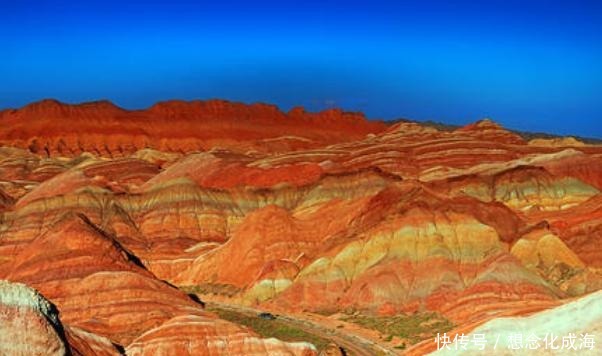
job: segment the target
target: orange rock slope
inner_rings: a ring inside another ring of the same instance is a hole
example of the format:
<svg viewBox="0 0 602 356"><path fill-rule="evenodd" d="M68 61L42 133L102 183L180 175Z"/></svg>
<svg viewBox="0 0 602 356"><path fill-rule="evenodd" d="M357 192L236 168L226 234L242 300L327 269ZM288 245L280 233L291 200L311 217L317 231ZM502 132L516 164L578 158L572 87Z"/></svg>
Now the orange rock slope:
<svg viewBox="0 0 602 356"><path fill-rule="evenodd" d="M70 105L53 100L43 100L15 110L0 111L0 144L27 148L39 154L74 156L86 151L109 157L129 154L146 147L172 152L187 152L193 150L205 150L214 147L227 147L239 150L252 150L265 151L297 149L360 138L365 134L382 130L385 125L380 122L367 121L360 113L347 113L333 109L314 114L305 112L302 108L295 108L287 113L281 112L276 106L258 103L250 105L219 100L203 101L169 101L159 103L145 110L124 110L107 101Z"/></svg>
<svg viewBox="0 0 602 356"><path fill-rule="evenodd" d="M529 143L488 119L449 132L406 122L387 126L336 110L311 115L298 108L285 115L272 106L235 104L222 101L161 103L143 111L126 111L106 102L69 106L51 100L0 113L0 279L4 279L0 307L7 309L6 338L0 337L0 349L20 348L37 354L43 347L83 354L315 354L313 345L260 338L253 331L218 318L177 288L193 289L205 297L287 311L344 312L380 315L434 311L466 331L495 317L527 314L562 304L565 298L581 296L602 289L602 256L599 248L602 237L602 147L558 139L544 144ZM39 329L31 337L18 330L31 322ZM11 300L25 294L27 308L16 307Z"/></svg>

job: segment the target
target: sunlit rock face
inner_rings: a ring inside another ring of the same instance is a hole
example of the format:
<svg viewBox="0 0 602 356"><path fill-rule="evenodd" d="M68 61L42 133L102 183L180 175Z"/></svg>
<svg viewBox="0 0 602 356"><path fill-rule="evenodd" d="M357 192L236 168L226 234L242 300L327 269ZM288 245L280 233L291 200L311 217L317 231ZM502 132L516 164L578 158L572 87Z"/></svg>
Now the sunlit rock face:
<svg viewBox="0 0 602 356"><path fill-rule="evenodd" d="M480 205L477 201L443 200L419 188L398 192L399 200L384 213L386 218L333 248L319 254L314 261L301 270L290 286L274 301L291 307L298 306L312 310L328 310L333 308L348 308L382 314L427 310L438 311L460 321L479 317L479 309L493 305L502 306L505 301L520 301L525 297L544 300L555 299L557 295L542 279L531 273L508 254L506 246L493 226L488 225L469 212L473 209L487 209L487 205ZM464 299L472 299L469 312L463 304ZM487 295L495 290L496 297L479 298L480 295Z"/></svg>
<svg viewBox="0 0 602 356"><path fill-rule="evenodd" d="M217 354L230 355L291 355L308 356L317 355L315 347L308 343L299 342L295 343L286 343L273 338L267 339L262 339L228 322L217 321L197 316L188 315L174 318L155 328L145 333L133 341L126 349L127 355L155 355L159 354L174 355L213 355Z"/></svg>
<svg viewBox="0 0 602 356"><path fill-rule="evenodd" d="M127 111L106 102L70 106L50 100L0 114L0 265L0 278L29 285L57 307L63 331L54 340L49 328L43 338L58 352L111 355L124 350L131 354L313 354L319 351L310 345L263 339L249 330L217 318L179 289L193 290L205 297L284 311L351 312L383 316L419 312L437 312L467 332L492 318L530 314L602 289L602 147L565 140L530 143L488 119L447 132L407 121L388 125L336 110L313 114L297 108L286 114L269 105L245 105L221 101L161 103L143 111ZM23 309L24 320L39 320L37 312Z"/></svg>
<svg viewBox="0 0 602 356"><path fill-rule="evenodd" d="M185 295L159 281L149 272L139 265L137 259L126 250L113 238L79 216L68 216L46 234L36 238L18 253L11 269L5 277L10 280L24 282L34 287L55 303L61 312L62 320L68 324L85 330L103 335L121 344L125 344L142 332L163 322L172 316L194 312L198 309L195 303Z"/></svg>
<svg viewBox="0 0 602 356"><path fill-rule="evenodd" d="M11 267L6 269L8 273L3 278L26 283L36 288L55 304L61 312L61 320L68 326L66 338L81 355L100 354L115 354L113 343L124 346L140 336L162 326L179 315L187 318L198 317L209 330L218 329L211 334L192 329L179 339L186 344L194 340L201 345L209 345L198 350L201 354L224 353L232 352L242 354L249 350L292 350L291 354L313 354L312 345L299 345L262 339L235 325L218 319L203 311L202 307L187 295L158 279L144 268L137 258L125 248L110 234L103 231L83 216L67 214L46 233L37 237L18 252ZM9 306L23 293L2 290L2 296ZM171 354L178 347L168 343L157 350ZM59 343L48 346L64 353L65 346ZM234 345L238 339L248 339L249 343L240 345L238 350ZM216 345L212 347L210 337L217 338ZM220 342L235 348L222 348ZM27 321L27 316L18 315L19 319ZM192 349L188 355L199 354ZM51 308L47 301L42 307ZM254 343L256 348L245 349ZM27 289L35 298L35 292ZM56 329L63 331L61 324Z"/></svg>
<svg viewBox="0 0 602 356"><path fill-rule="evenodd" d="M369 133L374 133L384 129L385 123L367 121L361 113L348 113L333 109L317 113L307 113L300 107L288 113L281 112L276 106L264 104L249 105L221 100L201 101L170 101L158 103L148 109L131 111L120 108L107 101L71 105L52 100L43 100L15 110L0 111L0 119L3 123L0 129L0 145L25 148L42 155L76 156L83 152L89 152L99 156L114 157L131 154L141 149L150 148L167 152L184 152L222 148L230 148L237 151L285 151L360 138ZM60 122L68 122L68 125L59 125Z"/></svg>
<svg viewBox="0 0 602 356"><path fill-rule="evenodd" d="M0 353L4 355L67 355L69 348L65 341L64 331L58 317L57 309L37 292L23 284L0 280Z"/></svg>
<svg viewBox="0 0 602 356"><path fill-rule="evenodd" d="M484 334L488 344L484 351L473 347L470 351L470 355L505 355L513 353L522 353L532 355L572 355L576 354L591 355L599 354L595 344L595 338L602 330L602 292L597 292L563 305L525 317L514 317L493 319L474 329L467 337L471 340L475 334ZM460 351L444 348L429 354L434 355L456 355ZM424 344L409 351L410 355L418 355L427 350L428 346ZM583 344L583 335L593 336L594 344L590 349L587 342ZM570 338L570 334L575 337L573 343L564 343L563 338ZM537 337L536 343L531 344L528 338L533 336ZM518 342L517 334L522 335L522 339ZM546 335L552 335L556 336L555 340L550 336L546 339ZM497 344L496 349L492 347Z"/></svg>
<svg viewBox="0 0 602 356"><path fill-rule="evenodd" d="M115 344L105 337L74 327L67 326L61 322L58 309L37 291L24 284L0 280L0 350L2 355L92 355L113 356L122 354Z"/></svg>
<svg viewBox="0 0 602 356"><path fill-rule="evenodd" d="M71 349L71 353L74 355L92 355L111 356L122 355L122 351L121 348L107 338L99 335L91 333L79 328L66 326L66 336Z"/></svg>

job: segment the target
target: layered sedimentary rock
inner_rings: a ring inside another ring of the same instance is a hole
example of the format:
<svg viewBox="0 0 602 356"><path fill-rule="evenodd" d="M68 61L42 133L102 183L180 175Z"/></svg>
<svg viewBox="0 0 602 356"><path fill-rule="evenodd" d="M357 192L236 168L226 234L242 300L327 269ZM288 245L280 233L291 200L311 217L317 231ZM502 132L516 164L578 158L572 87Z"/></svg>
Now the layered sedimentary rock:
<svg viewBox="0 0 602 356"><path fill-rule="evenodd" d="M476 174L465 175L442 181L434 181L434 185L452 195L468 195L483 201L497 201L503 203L513 209L520 211L561 210L578 205L599 193L598 189L578 179L571 177L553 175L542 167L518 166L494 172L480 172Z"/></svg>
<svg viewBox="0 0 602 356"><path fill-rule="evenodd" d="M228 322L212 320L198 316L187 315L174 318L169 320L160 326L145 333L133 341L126 349L127 355L155 355L159 354L178 355L208 355L212 354L235 355L290 355L311 356L317 354L314 346L308 343L286 343L276 339L262 339Z"/></svg>
<svg viewBox="0 0 602 356"><path fill-rule="evenodd" d="M548 223L544 233L553 237L554 245L558 245L554 249L546 248L548 252L543 256L547 263L540 263L537 267L541 272L545 271L571 294L577 295L601 289L601 281L600 268L602 264L602 253L599 248L602 237L602 202L601 195L597 195L582 203L569 209L558 211L533 213L528 217L532 220L545 219ZM528 246L537 246L542 244L529 243ZM550 240L549 236L544 241Z"/></svg>
<svg viewBox="0 0 602 356"><path fill-rule="evenodd" d="M472 340L475 334L483 335L486 341L484 351L473 345L467 347L471 355L506 355L512 353L527 353L531 355L595 355L599 353L596 343L596 337L602 330L602 291L590 295L558 307L525 317L501 318L492 320L478 327L466 335L468 340ZM462 351L455 350L452 344L430 354L435 355L455 355ZM420 355L428 348L427 344L422 347L410 350L410 354ZM451 333L453 338L455 333Z"/></svg>
<svg viewBox="0 0 602 356"><path fill-rule="evenodd" d="M572 295L581 295L585 293L597 290L602 288L602 279L595 266L584 263L574 251L570 249L562 239L554 234L546 228L541 229L537 229L526 234L517 241L511 249L511 253L519 259L524 266L531 270L536 272L562 290Z"/></svg>
<svg viewBox="0 0 602 356"><path fill-rule="evenodd" d="M419 188L412 188L399 193L397 203L383 213L384 221L359 233L352 238L317 256L314 261L301 271L291 285L275 301L292 307L299 306L316 311L334 308L350 308L390 315L404 311L429 310L438 311L457 321L480 317L479 313L490 313L495 307L504 309L504 302L519 301L527 295L534 299L548 300L556 298L556 293L541 279L527 271L505 251L504 243L493 226L487 225L487 218L480 220L469 214L470 210L488 209L486 205L480 205L477 201L463 200L443 200ZM492 292L500 293L495 298L483 296ZM469 307L464 304L467 300L471 301Z"/></svg>
<svg viewBox="0 0 602 356"><path fill-rule="evenodd" d="M369 122L360 113L347 113L334 109L315 114L306 112L300 107L283 114L276 106L264 104L249 105L218 100L208 101L172 101L159 103L145 110L124 110L107 101L103 101L71 105L52 100L45 100L17 109L0 111L0 145L27 148L35 153L72 156L86 151L105 156L119 156L132 153L142 148L154 148L162 151L183 152L220 147L231 147L240 150L288 150L359 138L366 134L384 129L384 123ZM69 122L66 126L56 125L60 122Z"/></svg>
<svg viewBox="0 0 602 356"><path fill-rule="evenodd" d="M139 260L119 243L113 236L101 230L83 216L67 214L64 218L53 226L48 233L39 236L19 250L11 267L6 267L4 277L12 281L25 282L34 287L55 303L60 311L62 321L68 325L66 337L75 352L82 355L103 354L117 354L113 343L124 346L145 333L152 331L178 316L202 319L206 328L219 330L212 335L199 330L189 329L187 334L179 337L182 343L189 344L193 341L200 345L198 350L189 349L187 354L245 354L249 351L262 351L286 354L314 354L313 345L292 344L262 339L235 325L218 319L202 310L201 306L185 294L162 281L158 280L140 264ZM178 348L169 340L163 345L151 349L173 354Z"/></svg>
<svg viewBox="0 0 602 356"><path fill-rule="evenodd" d="M2 190L0 190L0 212L12 205L14 201L14 199L9 195Z"/></svg>
<svg viewBox="0 0 602 356"><path fill-rule="evenodd" d="M529 140L528 145L540 146L563 147L576 147L585 146L585 143L573 137L563 137L561 138L553 138L549 139L541 138Z"/></svg>
<svg viewBox="0 0 602 356"><path fill-rule="evenodd" d="M338 240L364 228L372 222L365 215L380 197L371 195L345 201L337 199L308 208L301 208L292 213L277 205L268 205L249 214L238 226L229 242L200 256L192 263L190 268L183 271L173 280L177 283L186 285L207 284L228 284L240 289L251 288L244 298L263 300L268 299L289 285L299 270L318 256L320 250L329 245L337 244ZM324 221L319 229L315 229L317 221ZM226 262L233 259L240 262L235 265ZM312 196L313 189L306 194Z"/></svg>
<svg viewBox="0 0 602 356"><path fill-rule="evenodd" d="M7 355L68 355L69 347L66 343L63 327L58 318L58 312L55 307L36 291L20 283L12 283L0 279L0 354Z"/></svg>
<svg viewBox="0 0 602 356"><path fill-rule="evenodd" d="M87 355L110 356L122 355L122 349L105 337L85 331L85 330L75 327L66 326L66 338L71 349L71 353L74 355L80 355L84 356Z"/></svg>
<svg viewBox="0 0 602 356"><path fill-rule="evenodd" d="M408 122L386 125L336 110L311 115L297 108L286 114L269 105L245 105L220 101L160 103L144 111L127 111L105 102L71 106L48 101L1 113L0 119L0 234L0 278L31 285L58 307L65 332L60 344L77 354L113 354L123 348L133 354L315 353L313 346L262 339L248 329L217 319L175 286L213 298L285 311L348 312L392 316L400 313L437 312L467 332L493 317L529 314L562 303L565 298L589 294L602 288L602 257L599 245L602 238L602 147L593 145L529 142L488 119L449 132Z"/></svg>
<svg viewBox="0 0 602 356"><path fill-rule="evenodd" d="M186 296L157 280L139 264L135 257L128 252L111 236L99 230L85 219L78 216L68 216L47 233L38 237L21 250L17 255L11 269L5 277L9 280L23 282L33 286L56 304L62 314L62 320L70 325L106 336L120 344L126 344L138 334L180 313L191 313L198 309L196 304ZM90 305L84 309L81 305Z"/></svg>

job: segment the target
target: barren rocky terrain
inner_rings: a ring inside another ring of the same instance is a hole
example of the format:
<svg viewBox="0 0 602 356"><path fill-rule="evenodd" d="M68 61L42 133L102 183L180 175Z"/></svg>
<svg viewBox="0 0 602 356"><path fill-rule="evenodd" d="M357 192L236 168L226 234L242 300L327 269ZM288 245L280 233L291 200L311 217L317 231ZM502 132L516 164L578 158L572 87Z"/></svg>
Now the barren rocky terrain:
<svg viewBox="0 0 602 356"><path fill-rule="evenodd" d="M306 330L336 343L345 332L383 351L420 355L436 351L433 335L441 331L452 335L483 330L508 331L515 319L528 331L550 318L583 320L571 331L594 332L602 327L598 313L602 279L602 146L567 138L537 138L529 141L488 119L455 129L443 129L411 122L384 123L337 110L309 114L299 107L286 113L266 104L248 105L224 101L164 102L145 110L128 111L105 101L74 105L48 100L0 113L0 281L0 354L15 355L158 355L313 355L323 351L301 336L282 341L209 311L202 301L240 307L242 311L268 310L295 322L312 319ZM562 323L548 322L549 331L566 332ZM346 346L351 354L358 343Z"/></svg>

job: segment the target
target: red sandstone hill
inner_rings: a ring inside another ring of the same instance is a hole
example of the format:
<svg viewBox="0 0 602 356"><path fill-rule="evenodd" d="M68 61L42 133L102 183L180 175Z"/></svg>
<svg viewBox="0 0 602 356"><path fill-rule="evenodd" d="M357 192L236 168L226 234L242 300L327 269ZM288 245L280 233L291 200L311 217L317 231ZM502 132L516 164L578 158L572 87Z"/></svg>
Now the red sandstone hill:
<svg viewBox="0 0 602 356"><path fill-rule="evenodd" d="M158 103L145 110L125 110L107 101L101 101L71 105L52 100L43 100L18 109L0 111L0 145L27 148L36 153L73 156L85 151L107 156L119 156L132 153L143 148L151 148L171 152L184 152L209 149L215 147L228 147L240 150L278 151L314 147L321 145L363 138L367 134L381 131L386 127L383 122L369 121L360 113L350 113L335 109L310 114L300 107L294 108L287 113L280 111L276 106L259 103L249 105L221 100L199 101L168 101Z"/></svg>
<svg viewBox="0 0 602 356"><path fill-rule="evenodd" d="M419 318L434 313L464 333L494 318L529 314L602 289L602 146L577 144L572 139L530 143L488 119L450 131L407 122L390 125L367 121L361 115L332 110L311 115L298 108L286 114L267 104L246 105L222 101L166 102L141 111L126 111L105 101L71 106L48 100L0 113L0 280L0 319L0 354L22 349L38 355L46 349L77 354L117 354L124 349L130 354L316 354L312 345L261 338L251 330L218 318L180 290L197 290L202 298L275 310L279 313L308 312L343 316L382 318L387 324L400 315ZM415 339L388 338L393 342L411 344L430 337L427 331ZM577 313L589 314L586 303ZM31 325L30 333L23 333L22 325ZM387 344L387 334L376 342Z"/></svg>

